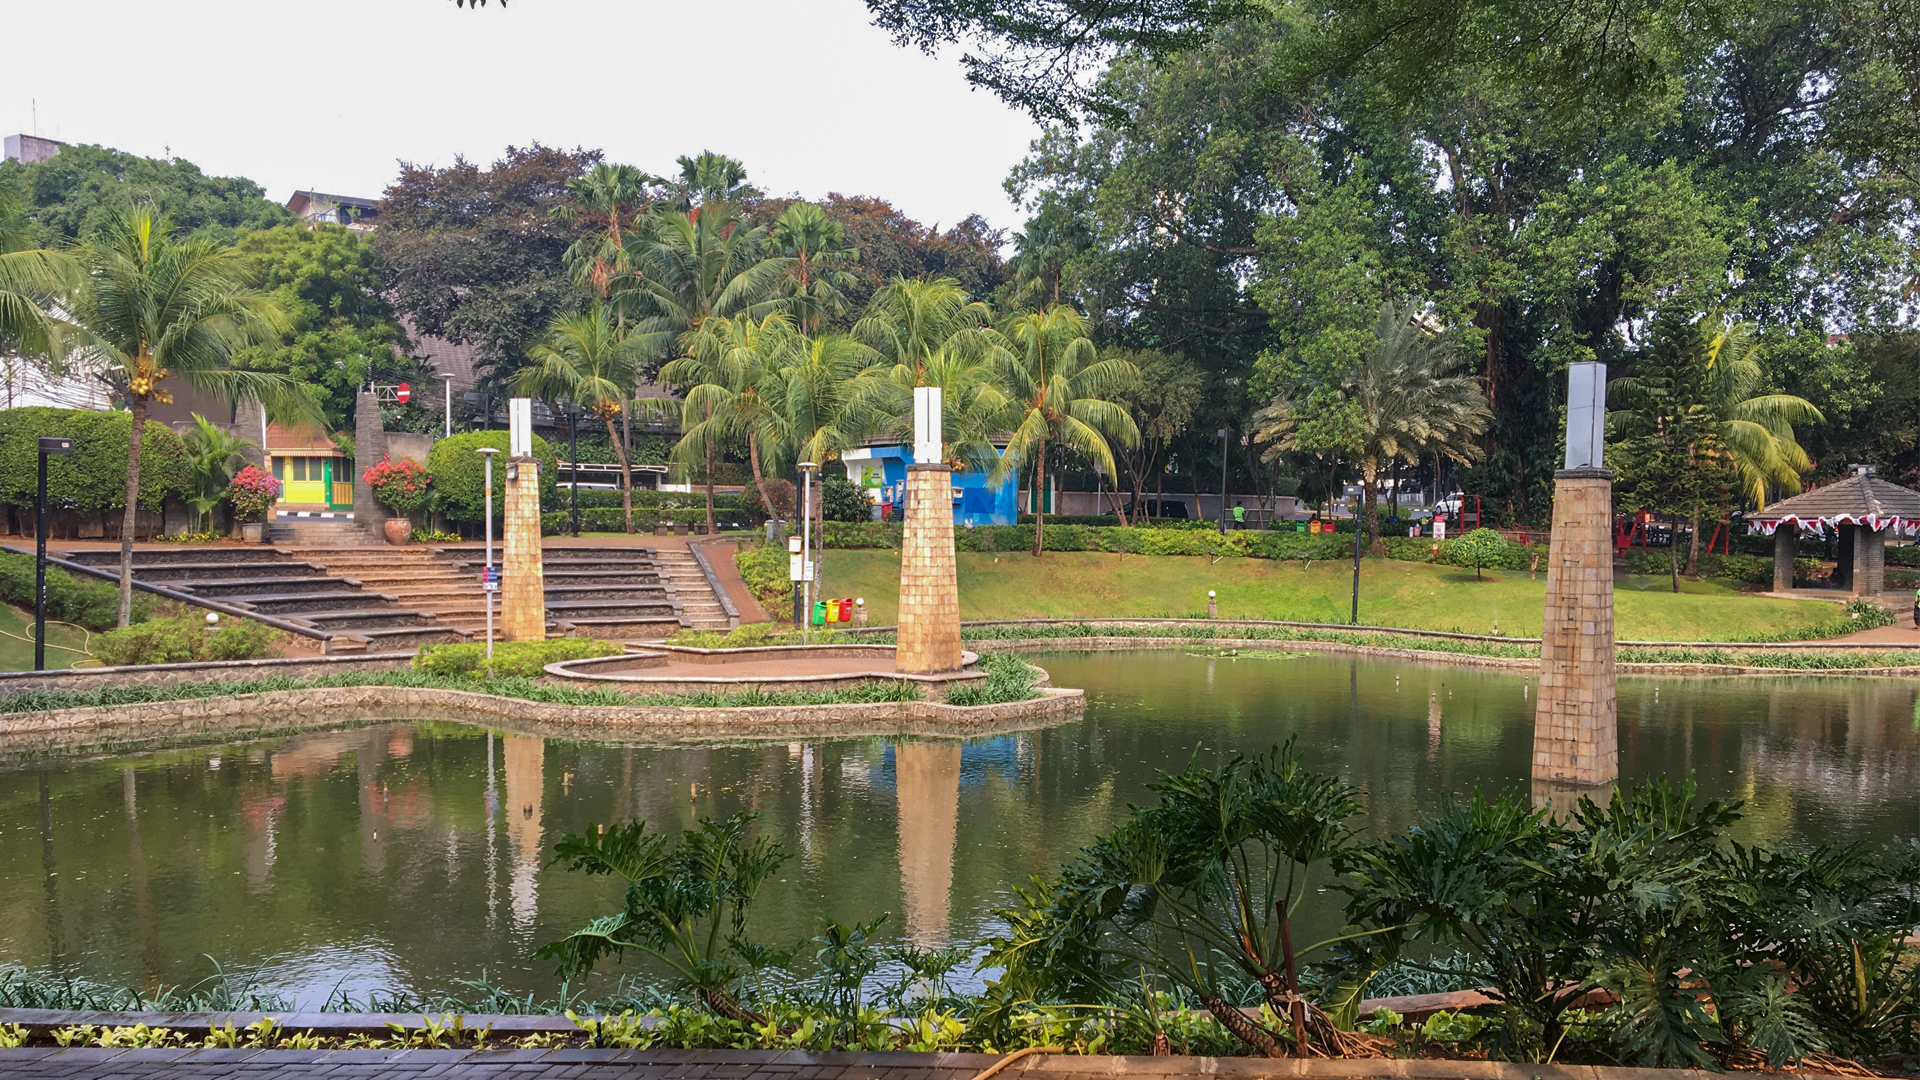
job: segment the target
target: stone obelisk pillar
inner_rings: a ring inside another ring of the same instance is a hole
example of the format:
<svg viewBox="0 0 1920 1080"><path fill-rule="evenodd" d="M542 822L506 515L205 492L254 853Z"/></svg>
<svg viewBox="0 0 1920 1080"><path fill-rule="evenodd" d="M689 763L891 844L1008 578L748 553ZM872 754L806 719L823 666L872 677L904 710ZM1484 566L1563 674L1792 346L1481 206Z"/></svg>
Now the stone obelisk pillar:
<svg viewBox="0 0 1920 1080"><path fill-rule="evenodd" d="M935 674L960 670L962 663L953 532L951 470L944 460L941 389L923 386L914 390L915 426L914 463L908 466L896 652L896 671L909 674Z"/></svg>
<svg viewBox="0 0 1920 1080"><path fill-rule="evenodd" d="M506 467L501 596L503 637L509 641L536 641L545 639L544 585L541 542L541 515L539 461L532 454L531 399L511 399L510 404L509 456Z"/></svg>
<svg viewBox="0 0 1920 1080"><path fill-rule="evenodd" d="M1548 567L1532 770L1534 785L1601 785L1618 777L1613 604L1612 473L1603 467L1606 370L1602 363L1573 364L1569 377L1567 449L1564 468L1557 471Z"/></svg>

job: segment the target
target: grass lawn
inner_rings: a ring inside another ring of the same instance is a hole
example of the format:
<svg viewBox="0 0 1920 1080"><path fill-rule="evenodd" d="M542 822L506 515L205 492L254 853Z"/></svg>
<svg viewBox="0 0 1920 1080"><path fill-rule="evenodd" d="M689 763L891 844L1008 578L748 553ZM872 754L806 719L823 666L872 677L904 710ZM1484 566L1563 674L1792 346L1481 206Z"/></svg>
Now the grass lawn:
<svg viewBox="0 0 1920 1080"><path fill-rule="evenodd" d="M0 671L18 671L31 670L33 666L33 611L0 603ZM84 630L64 624L49 624L46 657L48 669L65 669L86 658L86 653L72 650L82 649L87 636Z"/></svg>
<svg viewBox="0 0 1920 1080"><path fill-rule="evenodd" d="M1207 590L1218 590L1221 617L1345 623L1349 619L1351 563L1313 563L1197 557L1146 557L1084 552L1048 553L1037 561L1027 554L958 554L961 619L1100 617L1205 617ZM1543 616L1545 575L1488 570L1479 582L1471 570L1370 558L1362 563L1360 620L1363 624L1476 633L1539 636ZM1682 581L1682 593L1673 594L1666 576L1621 576L1616 583L1616 636L1623 640L1730 641L1828 622L1841 614L1838 604L1770 599L1741 593L1724 583ZM873 625L891 625L897 617L898 552L876 550L830 550L822 565L827 596L865 596Z"/></svg>

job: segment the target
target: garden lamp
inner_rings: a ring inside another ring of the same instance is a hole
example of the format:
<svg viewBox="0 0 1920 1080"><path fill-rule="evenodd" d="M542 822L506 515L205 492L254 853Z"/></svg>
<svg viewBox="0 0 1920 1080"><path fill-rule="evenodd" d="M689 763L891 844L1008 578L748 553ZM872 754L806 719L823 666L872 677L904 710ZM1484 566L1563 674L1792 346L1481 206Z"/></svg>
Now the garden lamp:
<svg viewBox="0 0 1920 1080"><path fill-rule="evenodd" d="M71 452L72 444L69 438L43 436L38 439L35 614L35 650L34 671L45 670L46 573L48 517L47 498L49 455L64 455Z"/></svg>
<svg viewBox="0 0 1920 1080"><path fill-rule="evenodd" d="M483 593L485 598L486 616L487 655L490 664L493 657L494 640L493 599L499 587L493 564L492 497L493 493L492 474L493 457L501 453L498 448L482 447L476 451L483 456L485 473L484 478L484 496L485 548L483 578Z"/></svg>

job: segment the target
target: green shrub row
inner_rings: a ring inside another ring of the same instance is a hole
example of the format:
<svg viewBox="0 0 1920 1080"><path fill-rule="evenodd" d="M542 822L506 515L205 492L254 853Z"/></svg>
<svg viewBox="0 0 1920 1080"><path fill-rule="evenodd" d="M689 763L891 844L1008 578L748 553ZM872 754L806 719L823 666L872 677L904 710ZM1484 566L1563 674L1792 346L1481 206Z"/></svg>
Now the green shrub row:
<svg viewBox="0 0 1920 1080"><path fill-rule="evenodd" d="M1164 556L1175 555L1321 561L1352 558L1352 536L1238 529L1224 534L1212 529L1182 529L1046 524L1041 527L1046 551L1087 551ZM899 549L904 526L896 522L825 523L827 548ZM1015 525L955 529L956 551L1009 552L1030 549L1033 527ZM1435 542L1430 538L1382 537L1389 558L1407 561L1437 561L1468 566L1449 557L1458 546L1458 538ZM1541 550L1501 538L1486 566L1514 570L1527 569Z"/></svg>
<svg viewBox="0 0 1920 1080"><path fill-rule="evenodd" d="M546 664L568 660L614 655L624 651L619 643L589 638L559 638L538 641L496 642L493 647L493 658L489 661L485 642L442 643L424 646L411 661L413 670L428 674L447 676L481 676L491 669L495 677L540 677Z"/></svg>
<svg viewBox="0 0 1920 1080"><path fill-rule="evenodd" d="M643 508L664 510L685 509L705 509L705 495L699 490L690 493L637 488L632 493L632 504L636 512ZM750 494L731 492L717 492L714 498L716 512L725 511L745 512L758 517L765 517L758 499ZM621 508L621 491L601 488L582 488L579 492L579 505L583 510L591 508ZM570 506L571 488L562 483L556 493L557 507Z"/></svg>
<svg viewBox="0 0 1920 1080"><path fill-rule="evenodd" d="M41 435L71 438L72 452L49 457L48 488L50 508L86 512L124 509L132 414L122 411L100 411L24 406L0 411L0 502L20 509L36 505L38 440ZM149 420L144 429L141 459L140 506L157 511L167 497L185 497L190 479L187 450L181 438L164 424Z"/></svg>
<svg viewBox="0 0 1920 1080"><path fill-rule="evenodd" d="M49 566L47 574L47 613L49 619L73 624L97 632L114 628L118 621L118 588L109 582L87 578L76 578L63 569ZM31 556L0 552L0 600L32 611L35 605L35 559ZM150 594L137 591L133 595L132 620L139 622L150 618L156 599Z"/></svg>
<svg viewBox="0 0 1920 1080"><path fill-rule="evenodd" d="M113 666L251 660L275 655L283 632L249 618L227 618L216 628L209 625L204 611L190 609L173 616L153 619L127 627L111 630L92 639L91 652L106 665Z"/></svg>
<svg viewBox="0 0 1920 1080"><path fill-rule="evenodd" d="M706 517L705 509L643 510L636 508L633 514L634 529L639 532L650 532L656 523L704 524ZM625 527L625 514L619 507L587 509L583 507L579 512L581 532L623 532ZM544 535L559 535L571 532L573 515L570 509L549 510L542 514L542 527ZM758 516L745 514L737 510L723 511L716 508L715 522L721 529L751 529L758 523Z"/></svg>
<svg viewBox="0 0 1920 1080"><path fill-rule="evenodd" d="M1773 580L1773 559L1769 556L1739 554L1703 553L1699 561L1699 570L1703 577L1728 579L1751 585L1770 586ZM1668 575L1671 571L1670 554L1665 550L1629 549L1625 557L1626 572L1638 575ZM1807 579L1816 575L1821 566L1816 559L1796 559L1796 578ZM1686 557L1682 552L1679 564L1684 572Z"/></svg>

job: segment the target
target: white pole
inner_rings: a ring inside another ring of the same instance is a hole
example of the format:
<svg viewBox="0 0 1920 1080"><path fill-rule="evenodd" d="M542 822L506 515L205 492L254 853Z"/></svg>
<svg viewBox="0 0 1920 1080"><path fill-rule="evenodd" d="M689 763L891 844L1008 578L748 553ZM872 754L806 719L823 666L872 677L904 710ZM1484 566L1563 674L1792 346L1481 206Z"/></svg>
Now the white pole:
<svg viewBox="0 0 1920 1080"><path fill-rule="evenodd" d="M445 417L444 436L450 438L451 434L451 376L443 376Z"/></svg>
<svg viewBox="0 0 1920 1080"><path fill-rule="evenodd" d="M814 580L813 554L811 544L811 478L814 472L810 469L803 469L802 539L803 565L803 633L810 631L812 623Z"/></svg>
<svg viewBox="0 0 1920 1080"><path fill-rule="evenodd" d="M492 538L493 534L491 509L493 488L491 467L492 455L485 455L485 562L487 585L485 589L487 652L489 662L493 659L494 637L492 573L493 561Z"/></svg>

